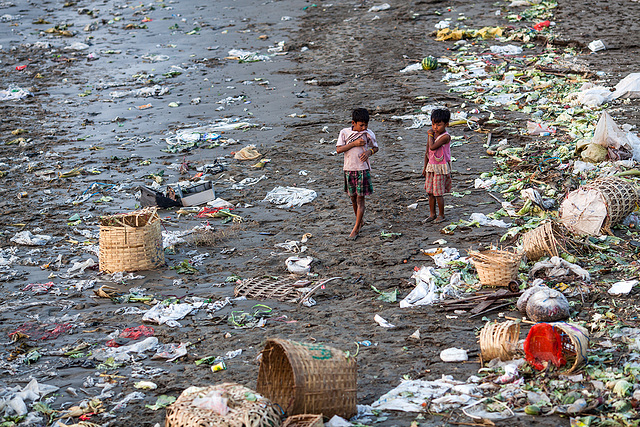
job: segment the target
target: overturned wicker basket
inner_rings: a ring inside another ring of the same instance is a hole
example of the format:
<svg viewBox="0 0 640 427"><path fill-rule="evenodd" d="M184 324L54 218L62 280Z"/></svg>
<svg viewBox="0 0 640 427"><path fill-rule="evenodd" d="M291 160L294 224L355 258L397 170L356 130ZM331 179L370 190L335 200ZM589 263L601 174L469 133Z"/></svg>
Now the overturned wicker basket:
<svg viewBox="0 0 640 427"><path fill-rule="evenodd" d="M563 354L569 368L567 372L574 372L579 366L587 362L587 351L589 342L588 333L586 329L578 325L564 322L555 322L550 324L554 327L561 337Z"/></svg>
<svg viewBox="0 0 640 427"><path fill-rule="evenodd" d="M165 260L162 242L161 221L155 208L146 208L141 210L123 214L100 217L99 258L100 271L104 271L110 273L124 271L150 270L165 264Z"/></svg>
<svg viewBox="0 0 640 427"><path fill-rule="evenodd" d="M469 255L472 259L478 273L479 279L482 285L492 287L507 286L517 278L517 274L520 261L522 257L521 253L504 250L489 250L481 252L473 251L469 251Z"/></svg>
<svg viewBox="0 0 640 427"><path fill-rule="evenodd" d="M520 334L520 328L519 323L511 321L501 323L493 322L488 322L481 331L479 337L482 359L486 362L498 358L503 361L511 360L516 353Z"/></svg>
<svg viewBox="0 0 640 427"><path fill-rule="evenodd" d="M522 240L524 253L530 261L536 261L546 255L553 257L554 256L559 256L559 250L557 249L564 250L558 239L560 235L559 226L550 221L546 221L534 229L525 233Z"/></svg>
<svg viewBox="0 0 640 427"><path fill-rule="evenodd" d="M281 421L278 409L268 400L246 387L233 383L225 383L207 387L190 387L182 392L180 396L172 405L168 406L166 412L165 427L277 427L281 425ZM220 392L227 400L228 413L224 416L213 410L201 408L193 404L195 398L205 396L211 392Z"/></svg>
<svg viewBox="0 0 640 427"><path fill-rule="evenodd" d="M322 414L329 419L335 415L348 419L356 414L357 372L356 360L340 350L320 344L308 344L279 339L268 339L263 351L258 376L257 391L281 407L287 415L312 414Z"/></svg>
<svg viewBox="0 0 640 427"><path fill-rule="evenodd" d="M628 215L635 210L638 202L638 194L636 186L632 183L623 179L616 177L607 177L598 179L583 186L588 189L593 189L602 194L607 206L607 216L602 226L604 230L610 231L610 226L619 223Z"/></svg>

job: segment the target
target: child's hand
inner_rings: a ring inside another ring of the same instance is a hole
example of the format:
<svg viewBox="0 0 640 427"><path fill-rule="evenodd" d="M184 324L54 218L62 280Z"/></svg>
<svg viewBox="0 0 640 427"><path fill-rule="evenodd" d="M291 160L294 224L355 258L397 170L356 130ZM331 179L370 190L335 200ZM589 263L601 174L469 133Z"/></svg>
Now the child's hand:
<svg viewBox="0 0 640 427"><path fill-rule="evenodd" d="M428 136L434 137L435 133L433 129L429 129L427 132Z"/></svg>
<svg viewBox="0 0 640 427"><path fill-rule="evenodd" d="M364 162L368 162L367 161L369 157L370 151L368 150L359 155L359 157L360 161Z"/></svg>
<svg viewBox="0 0 640 427"><path fill-rule="evenodd" d="M362 138L358 138L358 139L352 142L353 146L355 147L364 146L366 143L364 139Z"/></svg>
<svg viewBox="0 0 640 427"><path fill-rule="evenodd" d="M426 166L424 167L423 168L421 175L422 177L426 177Z"/></svg>

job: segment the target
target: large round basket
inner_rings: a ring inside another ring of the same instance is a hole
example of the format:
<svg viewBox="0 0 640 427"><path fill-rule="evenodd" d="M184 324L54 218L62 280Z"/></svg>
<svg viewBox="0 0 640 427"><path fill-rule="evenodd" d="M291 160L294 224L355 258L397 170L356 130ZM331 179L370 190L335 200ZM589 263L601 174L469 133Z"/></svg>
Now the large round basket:
<svg viewBox="0 0 640 427"><path fill-rule="evenodd" d="M556 237L559 235L557 225L550 221L546 221L534 229L525 233L522 240L524 253L530 261L536 261L546 255L553 257L559 255L558 250L561 246Z"/></svg>
<svg viewBox="0 0 640 427"><path fill-rule="evenodd" d="M593 189L601 193L605 201L607 208L607 216L602 226L604 230L610 231L610 226L618 223L635 210L638 202L638 193L636 187L633 183L617 177L606 177L597 179L585 185L585 189Z"/></svg>
<svg viewBox="0 0 640 427"><path fill-rule="evenodd" d="M589 342L588 331L584 328L578 325L564 322L556 322L551 323L560 336L562 343L563 356L567 362L567 366L570 366L567 372L573 372L581 365L587 361L587 351Z"/></svg>
<svg viewBox="0 0 640 427"><path fill-rule="evenodd" d="M498 358L503 361L512 360L516 353L520 334L520 324L513 321L508 321L501 323L493 322L488 322L481 331L479 337L482 359L486 362Z"/></svg>
<svg viewBox="0 0 640 427"><path fill-rule="evenodd" d="M478 273L479 279L482 285L494 287L501 286L508 286L510 282L517 278L519 264L523 254L505 250L489 250L481 252L473 251L469 251L469 255L472 259Z"/></svg>
<svg viewBox="0 0 640 427"><path fill-rule="evenodd" d="M106 216L100 217L99 258L99 264L100 270L109 273L124 271L132 271L149 270L164 265L165 261L162 241L161 222L156 210L151 207L141 210L119 215Z"/></svg>
<svg viewBox="0 0 640 427"><path fill-rule="evenodd" d="M277 427L281 425L281 421L278 410L271 402L248 388L234 383L225 383L207 387L190 387L182 392L179 398L171 405L167 407L166 412L165 427ZM210 409L204 409L193 404L195 399L204 397L213 392L218 392L227 399L228 412L224 415Z"/></svg>
<svg viewBox="0 0 640 427"><path fill-rule="evenodd" d="M336 415L349 419L357 413L356 403L357 383L357 365L355 359L340 350L320 344L308 344L279 339L268 339L263 351L258 376L257 391L280 406L288 416L303 414L323 414L327 419Z"/></svg>

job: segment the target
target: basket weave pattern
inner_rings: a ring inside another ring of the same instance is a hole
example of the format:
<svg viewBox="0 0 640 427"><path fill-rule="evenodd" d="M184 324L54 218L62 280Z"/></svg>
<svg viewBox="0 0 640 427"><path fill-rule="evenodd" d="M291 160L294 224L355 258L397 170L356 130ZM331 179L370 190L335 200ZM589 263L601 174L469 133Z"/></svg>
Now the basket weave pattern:
<svg viewBox="0 0 640 427"><path fill-rule="evenodd" d="M552 222L545 222L534 229L529 231L523 235L523 249L528 259L532 261L536 261L546 255L553 257L554 256L558 256L558 248L559 244L556 238L556 230Z"/></svg>
<svg viewBox="0 0 640 427"><path fill-rule="evenodd" d="M322 415L302 414L304 415L295 415L287 418L281 427L324 427L323 419Z"/></svg>
<svg viewBox="0 0 640 427"><path fill-rule="evenodd" d="M620 222L628 215L635 210L638 201L638 194L635 185L623 179L616 177L607 177L598 179L585 185L584 188L597 190L604 198L607 208L607 216L602 227L606 231L610 231L610 226Z"/></svg>
<svg viewBox="0 0 640 427"><path fill-rule="evenodd" d="M251 389L235 383L225 383L208 387L191 387L183 391L179 398L171 405L167 407L165 423L165 427L277 427L282 424L276 408L267 400L258 396L256 400L248 400L247 396L255 393ZM198 396L203 396L212 391L219 391L228 399L227 404L229 412L223 416L211 410L199 408L191 403Z"/></svg>
<svg viewBox="0 0 640 427"><path fill-rule="evenodd" d="M567 364L574 362L567 372L573 372L581 365L587 361L587 352L589 340L587 330L577 325L563 322L556 322L551 323L560 336L562 341L563 356L567 360Z"/></svg>
<svg viewBox="0 0 640 427"><path fill-rule="evenodd" d="M357 413L356 403L357 383L357 365L354 358L337 349L319 344L306 344L280 339L268 339L264 349L258 375L257 391L281 407L287 415L312 414L322 414L329 419L335 415L348 419Z"/></svg>
<svg viewBox="0 0 640 427"><path fill-rule="evenodd" d="M516 352L520 333L520 324L513 321L508 321L501 323L487 323L481 331L479 336L482 359L488 361L499 358L503 361L511 360Z"/></svg>
<svg viewBox="0 0 640 427"><path fill-rule="evenodd" d="M469 255L473 259L481 284L485 286L497 287L498 286L508 286L509 282L516 278L520 261L522 257L522 254L504 250L489 250L481 252L473 251L469 251Z"/></svg>
<svg viewBox="0 0 640 427"><path fill-rule="evenodd" d="M100 217L99 258L100 271L111 273L122 271L136 271L153 269L165 264L160 219L155 209L144 209L126 214Z"/></svg>

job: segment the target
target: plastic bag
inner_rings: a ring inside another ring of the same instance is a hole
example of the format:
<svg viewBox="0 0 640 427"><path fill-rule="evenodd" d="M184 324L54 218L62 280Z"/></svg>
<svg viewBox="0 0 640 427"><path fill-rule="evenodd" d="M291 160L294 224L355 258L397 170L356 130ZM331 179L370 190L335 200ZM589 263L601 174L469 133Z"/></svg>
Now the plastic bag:
<svg viewBox="0 0 640 427"><path fill-rule="evenodd" d="M604 147L618 149L622 146L627 146L628 148L629 143L627 140L625 132L621 130L611 117L606 111L603 111L601 116L597 124L592 141L592 143L598 144Z"/></svg>
<svg viewBox="0 0 640 427"><path fill-rule="evenodd" d="M541 370L545 368L543 362L548 361L552 362L557 368L565 365L567 361L563 358L561 337L549 323L541 323L532 326L524 343L524 349L527 361L537 370Z"/></svg>
<svg viewBox="0 0 640 427"><path fill-rule="evenodd" d="M541 279L536 279L530 288L526 289L523 293L518 299L516 306L519 311L525 315L527 304L532 295L543 289L548 289L548 287L543 283Z"/></svg>
<svg viewBox="0 0 640 427"><path fill-rule="evenodd" d="M311 264L315 258L311 257L303 257L293 256L286 259L285 263L287 268L291 273L300 275L304 275L310 272Z"/></svg>
<svg viewBox="0 0 640 427"><path fill-rule="evenodd" d="M416 286L400 303L400 307L404 308L422 305L428 305L438 301L440 299L437 293L439 289L436 283L436 277L440 277L433 267L423 267L413 273L412 278L416 279Z"/></svg>
<svg viewBox="0 0 640 427"><path fill-rule="evenodd" d="M640 73L632 73L627 76L622 80L615 86L615 91L610 95L609 99L613 100L617 99L621 97L630 98L640 98Z"/></svg>
<svg viewBox="0 0 640 427"><path fill-rule="evenodd" d="M219 415L224 416L228 414L229 410L227 403L228 399L223 397L219 391L212 391L202 397L198 396L192 402L192 406L199 407L197 408L213 411Z"/></svg>
<svg viewBox="0 0 640 427"><path fill-rule="evenodd" d="M547 125L543 123L539 123L527 121L527 126L528 134L531 135L546 136L557 133L555 127Z"/></svg>
<svg viewBox="0 0 640 427"><path fill-rule="evenodd" d="M527 317L536 322L543 322L563 320L568 318L570 314L570 308L569 303L564 294L554 289L544 288L532 294L528 300L526 308Z"/></svg>

